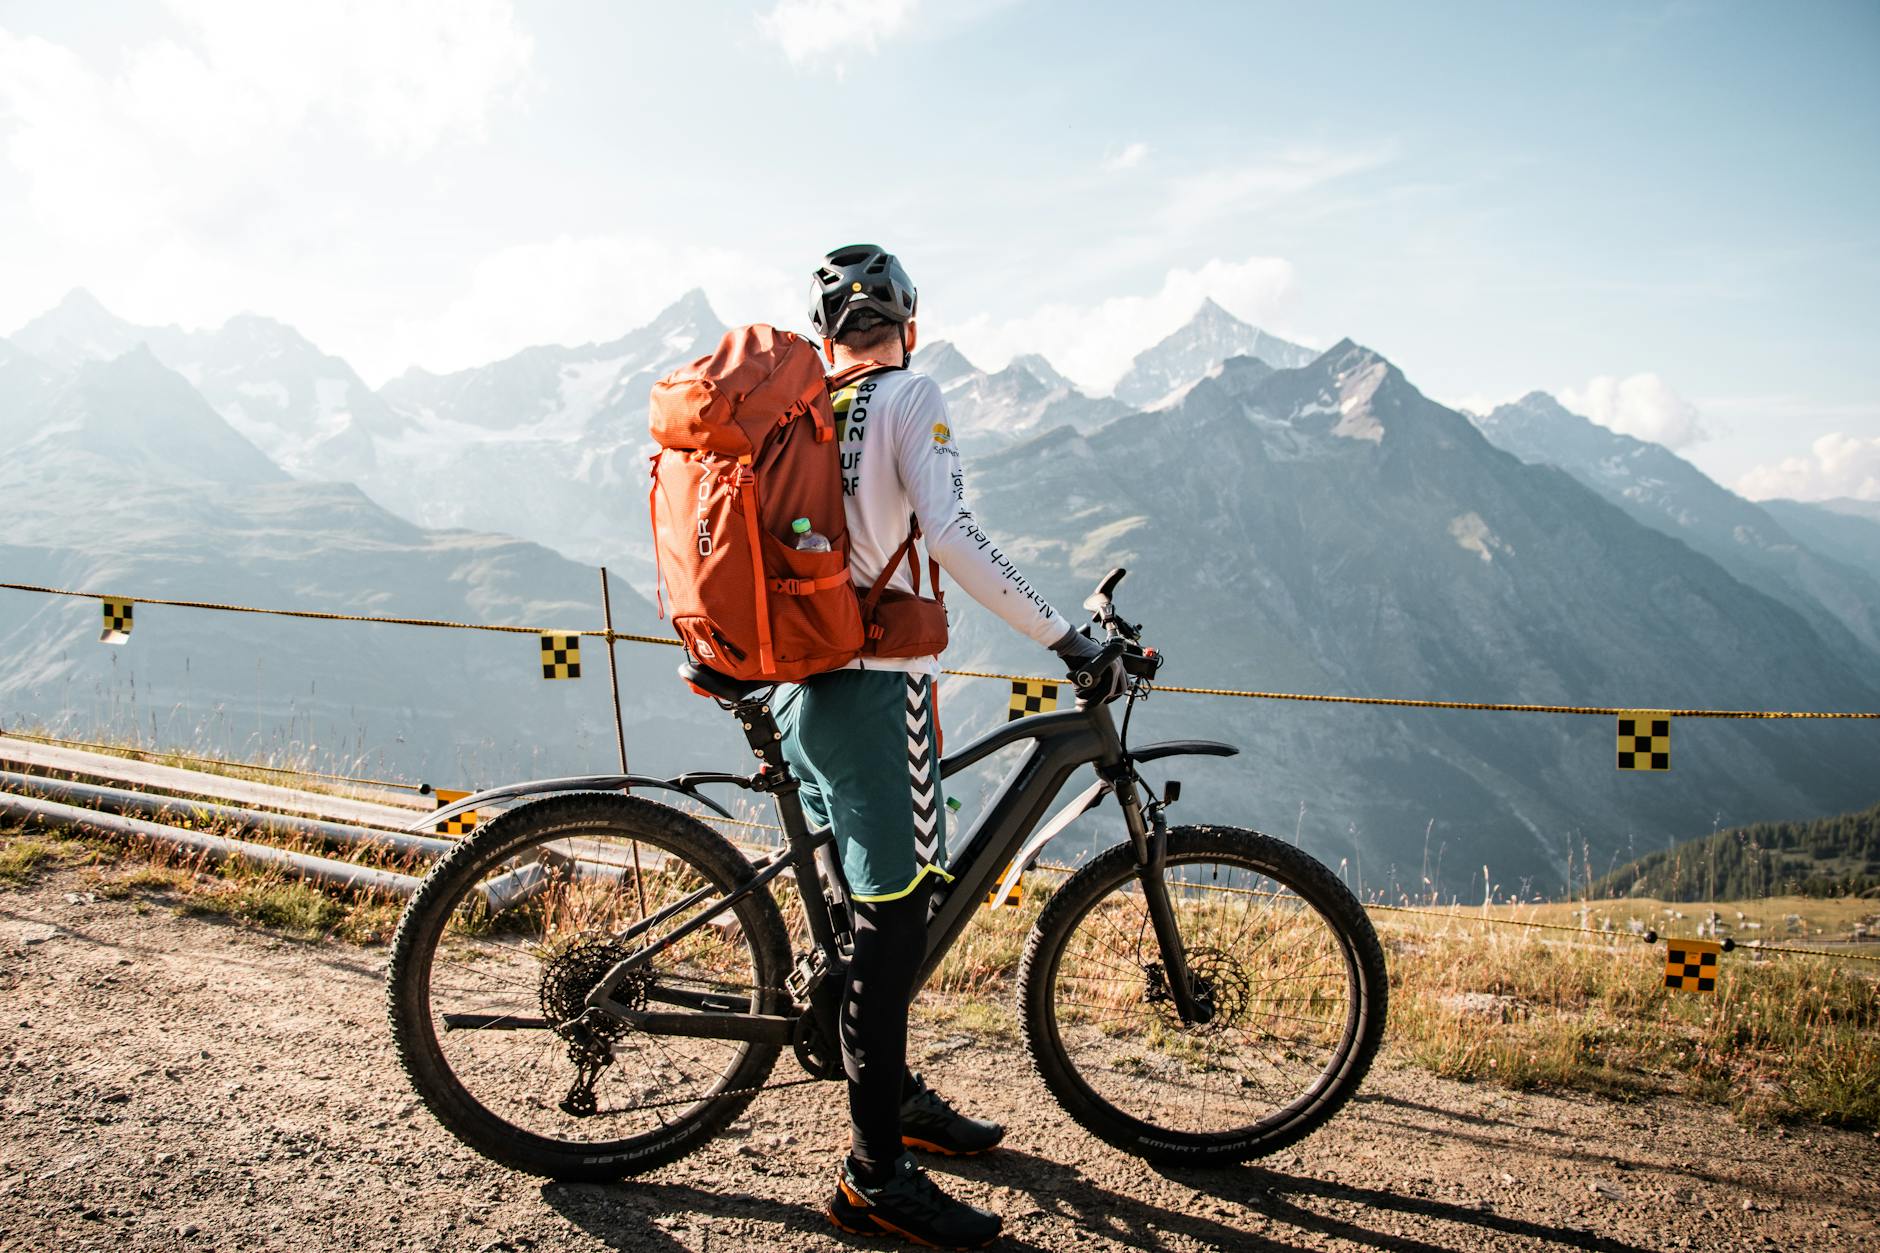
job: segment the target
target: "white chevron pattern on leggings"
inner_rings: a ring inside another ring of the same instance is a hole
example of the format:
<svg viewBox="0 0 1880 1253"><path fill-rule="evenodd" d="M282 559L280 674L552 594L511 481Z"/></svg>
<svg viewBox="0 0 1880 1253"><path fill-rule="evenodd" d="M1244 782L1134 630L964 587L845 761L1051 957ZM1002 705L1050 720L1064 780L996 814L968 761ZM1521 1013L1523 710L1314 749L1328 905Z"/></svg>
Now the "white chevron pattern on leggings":
<svg viewBox="0 0 1880 1253"><path fill-rule="evenodd" d="M937 785L932 766L932 747L929 731L929 678L910 674L907 678L907 714L909 774L917 859L924 864L931 864L938 856L940 830Z"/></svg>

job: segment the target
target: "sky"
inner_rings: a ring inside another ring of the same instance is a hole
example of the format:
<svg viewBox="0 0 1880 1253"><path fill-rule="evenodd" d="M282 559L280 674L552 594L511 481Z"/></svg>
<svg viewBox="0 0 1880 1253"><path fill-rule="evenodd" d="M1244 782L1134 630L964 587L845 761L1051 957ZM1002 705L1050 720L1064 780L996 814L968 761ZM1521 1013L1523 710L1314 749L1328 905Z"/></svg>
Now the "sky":
<svg viewBox="0 0 1880 1253"><path fill-rule="evenodd" d="M577 0L302 0L0 0L0 334L83 286L131 321L207 327L245 311L285 320L377 383L410 367L462 369L537 343L609 340L700 286L723 318L805 328L807 277L823 250L864 240L894 249L920 285L922 337L951 339L983 367L1035 350L1093 392L1111 387L1135 353L1182 324L1205 296L1271 332L1320 348L1348 336L1384 354L1437 400L1481 409L1539 387L1613 428L1661 441L1749 496L1880 496L1880 3L1266 4L1047 3L1038 0L699 0L686 4Z"/></svg>

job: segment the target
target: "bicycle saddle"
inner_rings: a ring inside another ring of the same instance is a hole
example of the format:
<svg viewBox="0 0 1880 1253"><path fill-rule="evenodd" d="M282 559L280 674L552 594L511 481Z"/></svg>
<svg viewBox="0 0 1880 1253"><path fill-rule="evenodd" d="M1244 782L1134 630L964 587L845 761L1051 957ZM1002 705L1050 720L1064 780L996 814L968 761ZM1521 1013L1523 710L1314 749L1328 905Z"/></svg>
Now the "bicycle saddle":
<svg viewBox="0 0 1880 1253"><path fill-rule="evenodd" d="M758 692L774 687L775 682L757 681L741 681L689 660L677 667L680 677L697 690L707 695L732 704L742 703Z"/></svg>

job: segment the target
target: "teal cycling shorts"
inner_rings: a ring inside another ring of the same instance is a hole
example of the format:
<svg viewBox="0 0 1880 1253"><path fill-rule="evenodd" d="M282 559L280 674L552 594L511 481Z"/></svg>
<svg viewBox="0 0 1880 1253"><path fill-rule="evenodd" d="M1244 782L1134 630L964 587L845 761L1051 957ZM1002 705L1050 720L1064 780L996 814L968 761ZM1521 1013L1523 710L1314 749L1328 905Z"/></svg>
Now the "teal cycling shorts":
<svg viewBox="0 0 1880 1253"><path fill-rule="evenodd" d="M780 688L772 705L783 736L783 755L802 784L799 795L813 830L832 829L852 897L865 901L891 900L907 895L929 874L947 875L937 729L931 677L890 670L838 670Z"/></svg>

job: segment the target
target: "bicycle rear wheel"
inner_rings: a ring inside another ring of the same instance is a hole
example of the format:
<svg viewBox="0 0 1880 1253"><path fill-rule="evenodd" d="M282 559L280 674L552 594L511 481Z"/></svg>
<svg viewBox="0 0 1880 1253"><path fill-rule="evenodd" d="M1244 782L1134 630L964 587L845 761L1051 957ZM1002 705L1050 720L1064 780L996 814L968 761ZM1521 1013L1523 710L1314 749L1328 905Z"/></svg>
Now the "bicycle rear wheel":
<svg viewBox="0 0 1880 1253"><path fill-rule="evenodd" d="M1376 1054L1386 1018L1387 983L1380 945L1362 906L1328 869L1302 851L1250 830L1215 827L1171 828L1163 877L1175 912L1190 973L1213 1012L1208 1022L1183 1024L1175 1010L1131 846L1112 848L1078 872L1053 896L1029 936L1019 975L1020 1014L1031 1054L1047 1086L1071 1116L1098 1137L1128 1152L1162 1163L1222 1164L1250 1159L1290 1144L1321 1125L1354 1093Z"/></svg>
<svg viewBox="0 0 1880 1253"><path fill-rule="evenodd" d="M750 862L709 827L669 807L638 798L587 792L530 802L494 818L440 861L407 906L393 943L387 1007L399 1059L424 1103L459 1139L486 1157L521 1171L569 1180L608 1180L668 1163L700 1146L749 1104L779 1055L775 1045L645 1034L606 1024L584 1040L552 1029L581 1015L586 994L643 940L617 938L625 929L700 890L726 894L753 875ZM761 891L663 953L620 991L638 1009L779 1013L787 1008L788 939L777 905Z"/></svg>

